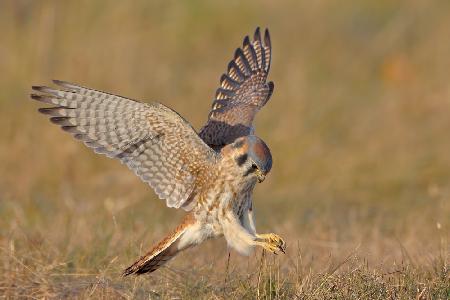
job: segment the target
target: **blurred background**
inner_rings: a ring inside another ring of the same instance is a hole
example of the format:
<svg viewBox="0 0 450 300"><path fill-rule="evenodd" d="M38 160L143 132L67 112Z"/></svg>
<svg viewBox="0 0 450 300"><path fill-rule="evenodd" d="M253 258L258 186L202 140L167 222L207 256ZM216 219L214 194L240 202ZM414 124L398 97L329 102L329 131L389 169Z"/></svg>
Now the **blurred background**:
<svg viewBox="0 0 450 300"><path fill-rule="evenodd" d="M417 265L431 264L437 258L448 262L450 175L450 2L421 0L403 1L90 1L4 1L0 3L0 247L2 254L0 282L7 286L11 276L25 285L51 274L111 274L112 278L178 223L183 213L166 207L149 188L120 163L95 154L37 113L38 104L28 100L32 85L50 85L52 79L60 79L144 101L159 101L180 113L198 130L205 121L220 77L245 35L252 34L257 26L270 28L273 50L270 80L275 82L275 91L270 101L256 117L257 134L270 146L275 164L267 180L256 188L254 197L258 231L274 231L285 238L291 251L279 260L282 270L291 270L300 255L302 263L314 271L354 253L371 264L383 268L404 261ZM223 264L228 253L223 240L209 242L170 263L173 268L199 270L208 265ZM232 253L231 266L254 259L239 258Z"/></svg>

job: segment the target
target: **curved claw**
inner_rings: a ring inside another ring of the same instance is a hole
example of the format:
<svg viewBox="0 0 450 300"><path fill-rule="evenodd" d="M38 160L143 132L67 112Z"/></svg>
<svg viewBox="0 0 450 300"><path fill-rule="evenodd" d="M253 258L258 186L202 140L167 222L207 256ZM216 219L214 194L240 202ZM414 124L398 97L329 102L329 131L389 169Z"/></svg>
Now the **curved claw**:
<svg viewBox="0 0 450 300"><path fill-rule="evenodd" d="M261 240L264 240L260 243L270 245L270 250L265 247L261 245L262 247L271 252L277 254L276 250L278 250L285 254L286 246L286 244L284 240L278 235L273 233L268 233L270 234L257 234L257 238ZM275 251L271 250L275 249Z"/></svg>
<svg viewBox="0 0 450 300"><path fill-rule="evenodd" d="M262 242L257 242L255 243L263 248L263 249L268 251L271 252L276 255L278 254L277 252L279 249L280 248L275 245L264 241Z"/></svg>

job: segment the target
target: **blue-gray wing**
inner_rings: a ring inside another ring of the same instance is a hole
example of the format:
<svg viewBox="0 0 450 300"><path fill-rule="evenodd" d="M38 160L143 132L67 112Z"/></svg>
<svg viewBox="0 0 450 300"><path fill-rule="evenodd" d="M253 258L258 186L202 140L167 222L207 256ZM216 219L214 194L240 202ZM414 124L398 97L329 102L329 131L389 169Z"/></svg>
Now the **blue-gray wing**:
<svg viewBox="0 0 450 300"><path fill-rule="evenodd" d="M259 29L257 27L252 42L247 35L244 40L242 48L238 48L235 53L234 58L229 64L227 71L220 79L220 86L217 90L210 114L207 122L200 131L199 135L208 145L217 150L227 144L231 143L238 137L247 135L253 132L252 125L253 121L256 114L268 101L274 89L274 84L266 81L269 72L271 59L271 45L269 32L266 28L263 39Z"/></svg>

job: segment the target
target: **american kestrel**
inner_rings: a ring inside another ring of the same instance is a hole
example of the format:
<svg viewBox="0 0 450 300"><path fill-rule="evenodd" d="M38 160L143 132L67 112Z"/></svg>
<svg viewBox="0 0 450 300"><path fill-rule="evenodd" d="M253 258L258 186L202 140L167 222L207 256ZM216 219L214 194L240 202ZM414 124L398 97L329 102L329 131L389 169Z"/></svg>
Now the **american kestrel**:
<svg viewBox="0 0 450 300"><path fill-rule="evenodd" d="M42 86L33 86L32 99L54 106L47 108L40 108L39 112L50 116L50 120L97 152L118 159L136 173L142 180L150 185L161 199L165 199L168 207L181 208L188 212L181 224L146 254L124 271L124 275L149 273L154 271L182 250L199 244L208 239L224 236L229 246L244 255L249 255L256 245L274 253L285 252L285 243L281 237L275 234L256 234L252 207L252 193L257 182L262 182L272 168L272 157L268 146L254 134L252 123L257 112L267 103L274 89L273 83L267 81L271 58L271 45L269 33L266 28L263 38L258 27L252 40L246 35L242 47L237 49L232 60L228 65L227 72L221 76L220 81L206 125L197 134L191 125L176 112L160 103L145 103L61 81L55 80L58 89Z"/></svg>

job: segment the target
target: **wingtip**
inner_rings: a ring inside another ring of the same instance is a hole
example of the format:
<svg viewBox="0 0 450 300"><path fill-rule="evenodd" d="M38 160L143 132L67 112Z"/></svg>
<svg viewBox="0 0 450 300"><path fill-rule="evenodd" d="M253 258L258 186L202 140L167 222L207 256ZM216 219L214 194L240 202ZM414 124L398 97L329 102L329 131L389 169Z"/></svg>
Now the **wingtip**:
<svg viewBox="0 0 450 300"><path fill-rule="evenodd" d="M220 84L221 83L225 80L226 80L227 76L226 74L222 74L219 80Z"/></svg>
<svg viewBox="0 0 450 300"><path fill-rule="evenodd" d="M54 110L54 108L52 107L48 108L40 108L39 107L38 112L45 115L52 115L52 113Z"/></svg>
<svg viewBox="0 0 450 300"><path fill-rule="evenodd" d="M53 104L54 104L49 96L45 94L39 94L31 93L30 96L31 99L37 101L44 103ZM46 91L42 91L40 92L44 92Z"/></svg>
<svg viewBox="0 0 450 300"><path fill-rule="evenodd" d="M42 93L46 93L50 94L54 93L54 89L51 88L47 86L41 86L33 85L32 88L33 91L36 91Z"/></svg>
<svg viewBox="0 0 450 300"><path fill-rule="evenodd" d="M38 101L40 101L40 100L42 96L40 95L36 95L38 94L31 93L30 96L31 99Z"/></svg>
<svg viewBox="0 0 450 300"><path fill-rule="evenodd" d="M248 45L250 45L250 39L248 35L246 37L245 35L243 42L243 46L246 47Z"/></svg>
<svg viewBox="0 0 450 300"><path fill-rule="evenodd" d="M53 78L52 82L57 85L60 86L67 87L74 86L74 85L66 81L54 79ZM32 86L32 90L33 90L41 92L47 92L48 90L52 90L52 88L46 86L42 86L34 85Z"/></svg>
<svg viewBox="0 0 450 300"><path fill-rule="evenodd" d="M243 55L243 52L241 48L237 48L235 51L234 55L234 59L236 59L240 56Z"/></svg>
<svg viewBox="0 0 450 300"><path fill-rule="evenodd" d="M64 88L68 90L69 91L74 91L78 90L79 86L76 84L71 83L67 81L54 79L52 81L54 84Z"/></svg>
<svg viewBox="0 0 450 300"><path fill-rule="evenodd" d="M265 45L269 48L271 48L271 42L269 30L267 27L265 30L264 37L264 41Z"/></svg>
<svg viewBox="0 0 450 300"><path fill-rule="evenodd" d="M43 88L43 86L41 86L33 85L32 88L32 90L37 91L41 91Z"/></svg>
<svg viewBox="0 0 450 300"><path fill-rule="evenodd" d="M44 114L48 114L46 112L46 108L38 108L38 112Z"/></svg>
<svg viewBox="0 0 450 300"><path fill-rule="evenodd" d="M227 73L229 73L231 69L237 69L237 66L234 60L231 60L228 64L227 69Z"/></svg>
<svg viewBox="0 0 450 300"><path fill-rule="evenodd" d="M274 90L274 83L271 81L267 83L267 85L269 89L266 99L263 105L264 105L268 102L272 95Z"/></svg>
<svg viewBox="0 0 450 300"><path fill-rule="evenodd" d="M260 27L258 26L255 31L254 36L254 40L257 41L261 41Z"/></svg>
<svg viewBox="0 0 450 300"><path fill-rule="evenodd" d="M51 117L50 120L53 124L62 125L63 125L63 124L67 119L67 117ZM66 128L61 128L65 131L70 131ZM65 127L70 127L68 126L62 126ZM72 127L74 127L73 125Z"/></svg>
<svg viewBox="0 0 450 300"><path fill-rule="evenodd" d="M53 79L52 82L56 85L61 86L59 87L70 88L68 89L73 88L73 84L70 83L66 81L55 79Z"/></svg>
<svg viewBox="0 0 450 300"><path fill-rule="evenodd" d="M54 79L53 78L52 82L57 85L64 85L69 83L67 82L62 80Z"/></svg>

